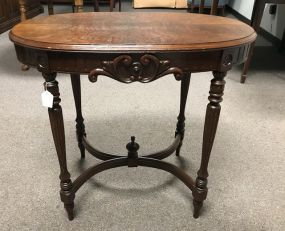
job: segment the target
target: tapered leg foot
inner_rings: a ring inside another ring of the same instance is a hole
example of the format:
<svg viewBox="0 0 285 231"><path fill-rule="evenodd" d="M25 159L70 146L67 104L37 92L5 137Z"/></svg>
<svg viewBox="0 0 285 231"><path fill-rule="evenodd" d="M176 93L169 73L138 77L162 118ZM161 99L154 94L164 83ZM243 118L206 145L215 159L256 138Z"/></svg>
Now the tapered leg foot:
<svg viewBox="0 0 285 231"><path fill-rule="evenodd" d="M67 212L68 216L68 218L70 221L74 219L74 212L73 211L74 207L74 203L73 202L70 204L64 204L64 206Z"/></svg>
<svg viewBox="0 0 285 231"><path fill-rule="evenodd" d="M80 146L81 158L81 159L85 159L85 148L83 147L82 149Z"/></svg>
<svg viewBox="0 0 285 231"><path fill-rule="evenodd" d="M21 70L24 71L30 70L29 69L30 67L28 65L22 64L21 66Z"/></svg>
<svg viewBox="0 0 285 231"><path fill-rule="evenodd" d="M181 142L178 147L176 151L176 156L180 156L180 150L182 146L182 142Z"/></svg>
<svg viewBox="0 0 285 231"><path fill-rule="evenodd" d="M240 82L241 83L245 83L247 77L248 76L243 74L241 77Z"/></svg>
<svg viewBox="0 0 285 231"><path fill-rule="evenodd" d="M202 208L203 204L203 202L198 201L194 199L193 202L194 210L193 217L196 219L199 217L201 208Z"/></svg>
<svg viewBox="0 0 285 231"><path fill-rule="evenodd" d="M243 68L243 72L241 76L240 83L245 83L245 82L247 78L248 72L251 62L253 51L254 47L254 43L253 43L250 48L249 54L247 60L244 64Z"/></svg>
<svg viewBox="0 0 285 231"><path fill-rule="evenodd" d="M198 177L197 176L196 183L196 189L192 192L194 200L193 198L193 202L194 210L193 216L194 218L198 218L200 214L200 211L203 205L203 201L207 198L207 191L208 193L207 184L207 179L202 179Z"/></svg>

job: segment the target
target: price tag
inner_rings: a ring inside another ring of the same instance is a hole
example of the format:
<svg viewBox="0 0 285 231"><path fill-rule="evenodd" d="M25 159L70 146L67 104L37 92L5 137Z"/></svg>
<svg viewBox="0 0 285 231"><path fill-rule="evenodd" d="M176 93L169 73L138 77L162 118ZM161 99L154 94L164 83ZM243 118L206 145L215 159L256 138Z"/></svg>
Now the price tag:
<svg viewBox="0 0 285 231"><path fill-rule="evenodd" d="M41 93L42 104L45 108L46 107L52 108L53 106L53 96L49 91L45 91Z"/></svg>

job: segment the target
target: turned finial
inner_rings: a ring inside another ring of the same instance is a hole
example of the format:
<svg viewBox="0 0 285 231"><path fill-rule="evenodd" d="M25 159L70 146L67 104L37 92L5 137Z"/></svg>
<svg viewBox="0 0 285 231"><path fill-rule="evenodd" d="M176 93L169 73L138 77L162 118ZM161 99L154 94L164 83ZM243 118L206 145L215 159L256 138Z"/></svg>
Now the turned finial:
<svg viewBox="0 0 285 231"><path fill-rule="evenodd" d="M131 142L129 142L126 146L126 147L128 151L128 166L131 167L136 167L138 166L137 162L138 158L138 152L137 152L139 149L139 144L135 142L135 136L132 136L131 138Z"/></svg>
<svg viewBox="0 0 285 231"><path fill-rule="evenodd" d="M135 136L131 136L131 142L129 142L126 146L126 147L128 151L129 155L133 156L139 149L139 144L135 142Z"/></svg>

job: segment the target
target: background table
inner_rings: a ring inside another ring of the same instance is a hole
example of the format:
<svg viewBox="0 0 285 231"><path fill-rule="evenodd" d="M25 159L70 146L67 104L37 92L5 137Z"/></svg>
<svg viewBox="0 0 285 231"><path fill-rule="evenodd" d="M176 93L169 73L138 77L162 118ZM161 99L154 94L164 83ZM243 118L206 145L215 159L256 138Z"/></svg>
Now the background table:
<svg viewBox="0 0 285 231"><path fill-rule="evenodd" d="M10 38L14 42L18 58L21 62L38 68L45 80L44 88L53 95L53 107L48 109L53 136L60 166L61 198L68 213L69 219L72 220L75 194L84 183L93 176L105 170L122 166L134 167L141 166L156 168L169 172L177 177L193 192L194 217L197 218L207 194L208 165L218 123L225 82L224 78L233 65L246 61L251 43L256 39L256 34L252 28L236 20L220 17L203 15L174 13L80 13L57 15L26 21L15 27L10 34ZM123 83L129 83L136 82L147 83L171 74L181 82L180 110L173 143L164 150L138 156L139 146L133 135L127 146L127 156L106 153L102 152L91 145L86 136L83 116L81 109L81 99L80 74L88 74L90 82L96 82L99 76L105 76ZM191 73L212 71L214 77L211 82L204 128L201 164L195 180L173 164L161 160L175 152L180 155L185 129L185 110ZM85 155L85 149L94 156L104 161L88 169L72 182L67 167L64 128L59 88L56 79L56 72L70 73L77 115L76 122L78 145L83 159Z"/></svg>

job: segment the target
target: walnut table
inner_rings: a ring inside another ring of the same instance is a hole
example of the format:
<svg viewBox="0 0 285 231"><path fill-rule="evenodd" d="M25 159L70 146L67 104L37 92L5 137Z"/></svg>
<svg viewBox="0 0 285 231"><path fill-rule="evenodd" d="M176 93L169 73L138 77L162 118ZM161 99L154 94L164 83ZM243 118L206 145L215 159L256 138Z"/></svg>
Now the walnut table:
<svg viewBox="0 0 285 231"><path fill-rule="evenodd" d="M75 194L86 181L96 174L108 169L124 166L133 167L142 166L160 169L171 173L180 179L193 193L194 218L199 217L199 212L207 195L208 164L218 122L225 82L224 78L233 65L244 62L247 57L251 43L256 39L256 34L252 28L239 21L222 17L184 13L81 13L77 14L63 14L29 20L14 27L10 34L10 38L15 44L18 59L25 64L38 68L45 80L44 86L53 96L53 105L48 110L52 132L60 167L60 195L68 214L69 219L72 220ZM105 76L124 83L131 83L137 81L143 83L154 81L172 73L177 81L181 81L181 91L180 110L173 143L164 150L140 156L138 154L139 146L133 136L126 147L127 151L126 156L105 153L97 149L88 142L85 131L81 109L81 101L80 74L88 74L89 82L96 82L98 76ZM214 77L211 82L204 128L201 163L196 181L177 167L162 160L175 152L179 155L184 135L185 119L184 114L191 73L212 71ZM64 127L59 89L56 79L56 72L69 73L71 77L77 115L76 122L78 145L83 159L86 151L103 161L85 171L72 182L67 168Z"/></svg>

